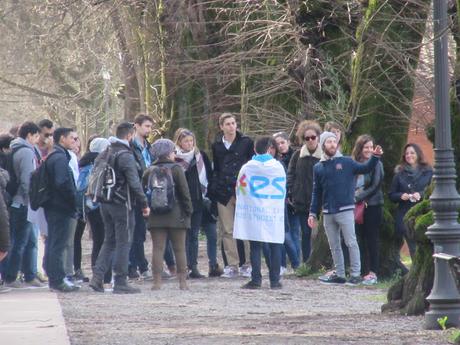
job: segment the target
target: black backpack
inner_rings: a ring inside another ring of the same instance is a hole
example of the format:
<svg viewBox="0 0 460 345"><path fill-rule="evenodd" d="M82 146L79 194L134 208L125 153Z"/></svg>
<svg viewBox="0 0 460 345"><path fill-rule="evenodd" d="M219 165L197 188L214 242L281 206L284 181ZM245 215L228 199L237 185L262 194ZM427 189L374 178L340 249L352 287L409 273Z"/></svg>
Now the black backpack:
<svg viewBox="0 0 460 345"><path fill-rule="evenodd" d="M49 176L48 170L46 167L47 160L45 160L31 175L29 193L29 201L31 209L35 211L39 208L44 206L45 203L50 200L52 196L51 194ZM49 154L47 158L51 157L56 151L54 151Z"/></svg>
<svg viewBox="0 0 460 345"><path fill-rule="evenodd" d="M8 205L11 202L13 197L16 195L19 188L19 180L16 175L14 168L13 157L16 152L23 148L29 147L25 145L21 145L16 147L6 154L4 162L4 169L8 171L9 177L9 181L7 184L5 189L6 193L6 201Z"/></svg>
<svg viewBox="0 0 460 345"><path fill-rule="evenodd" d="M124 153L132 153L128 150L123 150L119 151L114 154L111 151L109 146L105 151L101 152L96 159L91 173L89 177L86 195L90 197L93 203L99 202L106 203L110 203L114 201L114 197L117 196L123 200L115 188L117 182L116 177L116 165L119 156Z"/></svg>
<svg viewBox="0 0 460 345"><path fill-rule="evenodd" d="M176 203L174 182L172 174L172 167L176 165L175 163L165 163L149 167L149 175L147 189L147 193L150 209L153 214L165 214L172 211Z"/></svg>

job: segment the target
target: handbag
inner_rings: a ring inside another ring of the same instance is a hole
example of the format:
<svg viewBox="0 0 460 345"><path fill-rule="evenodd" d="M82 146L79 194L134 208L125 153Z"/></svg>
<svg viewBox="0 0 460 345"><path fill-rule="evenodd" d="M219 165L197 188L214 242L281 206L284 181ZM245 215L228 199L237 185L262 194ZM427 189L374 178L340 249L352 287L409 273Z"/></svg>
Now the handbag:
<svg viewBox="0 0 460 345"><path fill-rule="evenodd" d="M355 223L360 225L364 223L364 212L367 205L364 201L362 201L355 204L354 213L354 215Z"/></svg>

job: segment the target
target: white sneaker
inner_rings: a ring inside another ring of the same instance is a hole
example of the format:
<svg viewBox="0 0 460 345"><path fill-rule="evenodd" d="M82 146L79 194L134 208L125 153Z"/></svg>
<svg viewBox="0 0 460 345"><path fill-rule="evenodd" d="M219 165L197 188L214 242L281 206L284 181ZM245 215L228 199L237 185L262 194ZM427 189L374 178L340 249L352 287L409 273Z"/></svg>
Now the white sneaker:
<svg viewBox="0 0 460 345"><path fill-rule="evenodd" d="M221 276L221 277L226 278L234 278L238 277L238 269L235 267L231 266L227 266L224 268L224 272Z"/></svg>
<svg viewBox="0 0 460 345"><path fill-rule="evenodd" d="M282 266L280 268L280 276L282 276L286 274L287 270L287 268Z"/></svg>
<svg viewBox="0 0 460 345"><path fill-rule="evenodd" d="M250 265L245 265L247 264L243 265L239 268L239 272L240 276L246 277L247 278L251 278L252 268Z"/></svg>

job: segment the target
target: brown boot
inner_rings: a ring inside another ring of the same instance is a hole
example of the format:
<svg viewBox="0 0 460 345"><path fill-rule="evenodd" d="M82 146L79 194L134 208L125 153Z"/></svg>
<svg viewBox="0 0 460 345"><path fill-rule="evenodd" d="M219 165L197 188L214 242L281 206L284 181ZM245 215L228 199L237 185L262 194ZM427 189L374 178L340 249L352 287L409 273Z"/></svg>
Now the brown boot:
<svg viewBox="0 0 460 345"><path fill-rule="evenodd" d="M179 282L179 286L180 290L187 290L189 289L187 284L186 281L186 273L181 273L177 274Z"/></svg>
<svg viewBox="0 0 460 345"><path fill-rule="evenodd" d="M154 273L153 276L153 285L151 289L154 290L160 290L161 288L161 273Z"/></svg>

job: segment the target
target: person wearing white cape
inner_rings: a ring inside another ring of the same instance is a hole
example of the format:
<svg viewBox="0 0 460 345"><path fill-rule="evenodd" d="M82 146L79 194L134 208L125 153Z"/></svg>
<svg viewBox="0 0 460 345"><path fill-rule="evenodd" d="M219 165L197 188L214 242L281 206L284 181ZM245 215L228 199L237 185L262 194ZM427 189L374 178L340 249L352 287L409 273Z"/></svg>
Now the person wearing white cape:
<svg viewBox="0 0 460 345"><path fill-rule="evenodd" d="M282 286L280 282L281 249L285 239L284 215L286 188L286 175L282 164L274 158L276 154L276 143L272 137L262 137L256 140L255 147L256 155L242 167L239 173L236 188L236 207L233 238L250 241L250 255L252 266L251 280L241 287L247 289L257 289L261 287L262 280L261 271L261 250L265 247L267 255L267 263L269 267L270 285L271 289L280 289Z"/></svg>

